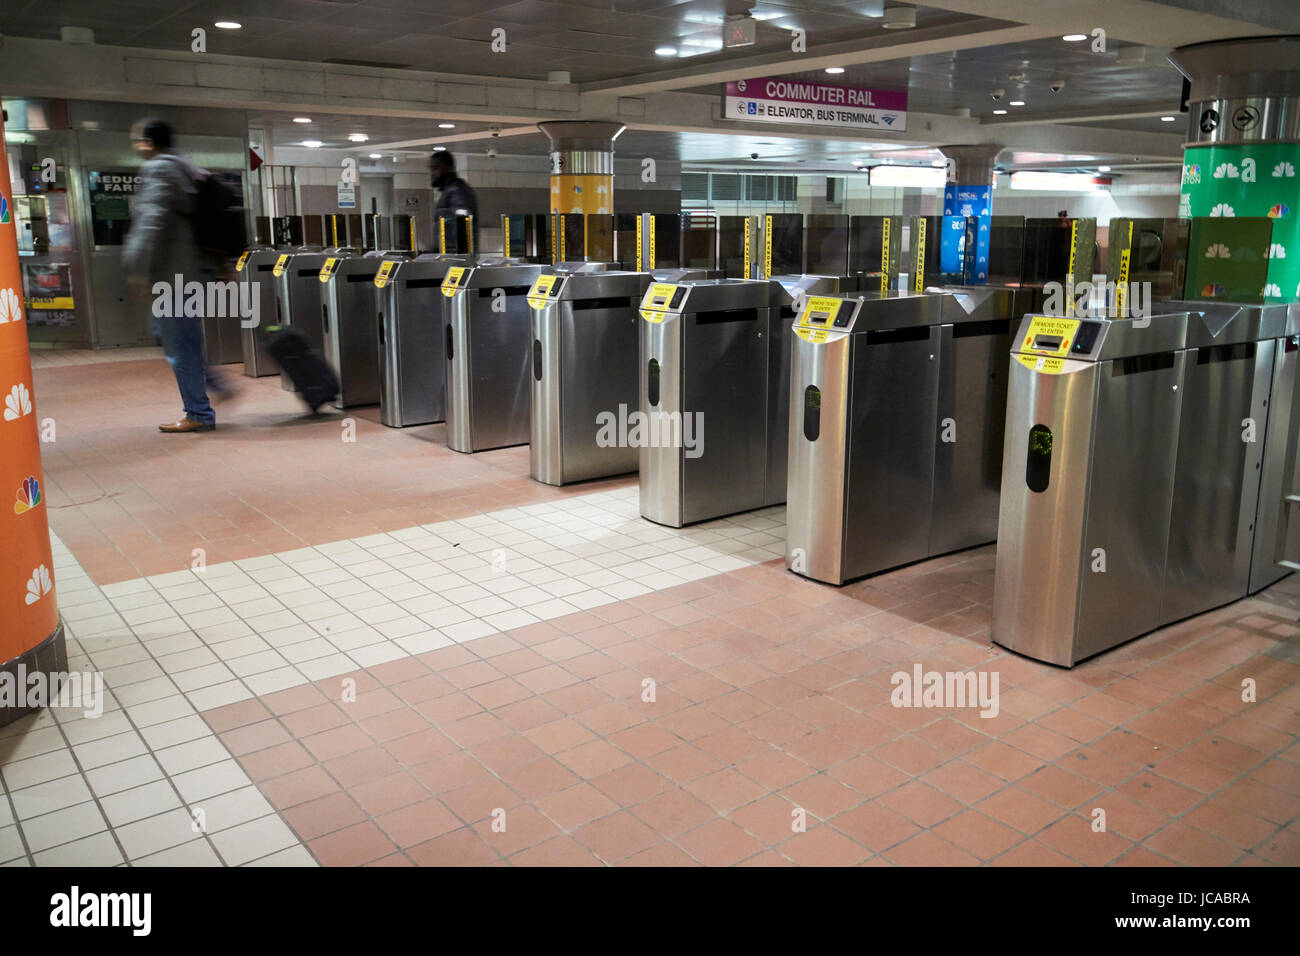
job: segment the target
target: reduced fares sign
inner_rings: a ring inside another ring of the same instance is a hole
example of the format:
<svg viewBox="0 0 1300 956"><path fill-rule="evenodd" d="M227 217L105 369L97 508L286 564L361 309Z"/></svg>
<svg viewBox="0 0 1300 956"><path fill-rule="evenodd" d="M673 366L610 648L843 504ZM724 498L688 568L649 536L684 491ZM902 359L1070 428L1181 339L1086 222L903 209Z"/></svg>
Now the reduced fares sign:
<svg viewBox="0 0 1300 956"><path fill-rule="evenodd" d="M730 120L832 126L874 131L906 129L906 92L886 91L779 78L754 78L727 82L725 99L725 116Z"/></svg>

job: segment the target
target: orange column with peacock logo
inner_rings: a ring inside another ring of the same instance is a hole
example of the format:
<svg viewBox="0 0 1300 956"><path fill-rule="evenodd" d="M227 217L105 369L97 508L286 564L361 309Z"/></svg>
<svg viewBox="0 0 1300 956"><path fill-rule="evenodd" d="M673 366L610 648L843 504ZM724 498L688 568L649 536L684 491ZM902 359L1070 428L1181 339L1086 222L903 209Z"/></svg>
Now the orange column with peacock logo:
<svg viewBox="0 0 1300 956"><path fill-rule="evenodd" d="M7 162L0 162L0 490L9 504L0 503L0 727L37 708L27 680L36 672L48 674L66 671L66 650L53 581L53 559L44 489L44 481L18 251L13 196ZM6 156L0 128L0 157Z"/></svg>

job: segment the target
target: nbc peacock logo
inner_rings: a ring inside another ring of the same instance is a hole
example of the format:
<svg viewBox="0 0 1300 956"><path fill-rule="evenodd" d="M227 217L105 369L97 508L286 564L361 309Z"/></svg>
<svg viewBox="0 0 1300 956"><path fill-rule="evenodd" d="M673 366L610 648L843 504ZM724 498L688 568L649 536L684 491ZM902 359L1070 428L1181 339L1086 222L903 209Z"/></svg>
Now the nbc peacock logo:
<svg viewBox="0 0 1300 956"><path fill-rule="evenodd" d="M39 481L35 476L31 476L24 480L17 492L14 507L14 513L20 515L34 508L42 502L42 496Z"/></svg>
<svg viewBox="0 0 1300 956"><path fill-rule="evenodd" d="M0 224L8 224L11 220L8 198L2 193L0 193Z"/></svg>

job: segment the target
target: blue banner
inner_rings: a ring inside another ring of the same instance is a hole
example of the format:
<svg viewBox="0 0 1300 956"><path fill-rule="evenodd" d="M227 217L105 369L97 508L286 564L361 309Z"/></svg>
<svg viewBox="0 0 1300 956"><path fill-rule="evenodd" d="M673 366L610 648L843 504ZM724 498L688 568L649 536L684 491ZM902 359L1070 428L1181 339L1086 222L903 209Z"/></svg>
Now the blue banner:
<svg viewBox="0 0 1300 956"><path fill-rule="evenodd" d="M988 280L992 195L992 185L949 185L944 190L944 216L975 217L975 241L967 244L965 252L965 282L969 284L985 284Z"/></svg>

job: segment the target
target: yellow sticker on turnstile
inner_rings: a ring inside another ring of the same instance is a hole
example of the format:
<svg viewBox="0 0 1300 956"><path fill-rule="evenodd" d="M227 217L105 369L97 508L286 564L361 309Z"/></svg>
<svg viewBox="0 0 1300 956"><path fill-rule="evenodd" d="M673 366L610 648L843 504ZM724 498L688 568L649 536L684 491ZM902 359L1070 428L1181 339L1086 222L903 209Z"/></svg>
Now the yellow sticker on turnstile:
<svg viewBox="0 0 1300 956"><path fill-rule="evenodd" d="M1134 224L1131 219L1129 222L1127 238L1120 254L1118 274L1115 289L1115 296L1116 316L1121 319L1126 319L1128 309L1127 294L1130 271L1132 239Z"/></svg>
<svg viewBox="0 0 1300 956"><path fill-rule="evenodd" d="M838 314L844 300L833 297L808 297L805 301L804 307L797 319L794 331L797 336L813 344L822 344L828 340L833 329L829 326Z"/></svg>
<svg viewBox="0 0 1300 956"><path fill-rule="evenodd" d="M642 306L640 313L645 320L654 323L662 323L667 316L669 304L678 290L678 285L667 283L654 283L650 288L643 299Z"/></svg>
<svg viewBox="0 0 1300 956"><path fill-rule="evenodd" d="M1067 359L1054 357L1021 355L1016 355L1016 359L1024 366L1034 371L1046 374L1060 374L1064 369L1067 363Z"/></svg>
<svg viewBox="0 0 1300 956"><path fill-rule="evenodd" d="M639 272L643 271L643 217L638 215L636 219L635 230L636 260L636 271Z"/></svg>
<svg viewBox="0 0 1300 956"><path fill-rule="evenodd" d="M326 260L319 273L318 277L320 282L325 283L329 280L339 260L333 256L326 259Z"/></svg>
<svg viewBox="0 0 1300 956"><path fill-rule="evenodd" d="M763 279L770 279L772 272L772 215L766 215L764 225L765 245Z"/></svg>
<svg viewBox="0 0 1300 956"><path fill-rule="evenodd" d="M526 298L530 307L541 310L550 298L559 292L555 287L562 277L557 275L539 275L536 279Z"/></svg>
<svg viewBox="0 0 1300 956"><path fill-rule="evenodd" d="M278 258L272 270L273 276L280 277L289 258L289 254L281 254Z"/></svg>
<svg viewBox="0 0 1300 956"><path fill-rule="evenodd" d="M1021 351L1037 355L1066 356L1069 350L1080 324L1078 319L1059 318L1044 316L1033 316L1028 330L1021 347Z"/></svg>
<svg viewBox="0 0 1300 956"><path fill-rule="evenodd" d="M913 291L917 294L924 293L926 241L926 232L927 220L925 216L917 218L917 234L914 238L916 245L915 266L915 274L913 278Z"/></svg>
<svg viewBox="0 0 1300 956"><path fill-rule="evenodd" d="M376 288L383 288L386 284L391 274L397 263L392 260L385 260L380 266L373 281Z"/></svg>
<svg viewBox="0 0 1300 956"><path fill-rule="evenodd" d="M649 234L648 239L649 247L647 269L652 270L656 268L656 239L655 214L647 214L647 221Z"/></svg>
<svg viewBox="0 0 1300 956"><path fill-rule="evenodd" d="M235 272L242 272L250 255L250 251L246 251L241 254L236 263L235 268Z"/></svg>
<svg viewBox="0 0 1300 956"><path fill-rule="evenodd" d="M880 290L882 293L889 292L890 274L892 266L890 254L891 232L891 217L886 216L882 218L882 248Z"/></svg>
<svg viewBox="0 0 1300 956"><path fill-rule="evenodd" d="M449 269L441 285L441 291L444 296L451 297L455 295L459 290L459 285L466 270L464 267L454 267Z"/></svg>
<svg viewBox="0 0 1300 956"><path fill-rule="evenodd" d="M753 221L751 217L746 217L744 221L743 262L743 278L747 279L752 278L751 271L751 246L752 242L751 233L752 232L751 225Z"/></svg>

